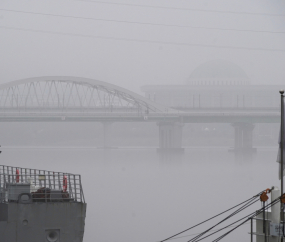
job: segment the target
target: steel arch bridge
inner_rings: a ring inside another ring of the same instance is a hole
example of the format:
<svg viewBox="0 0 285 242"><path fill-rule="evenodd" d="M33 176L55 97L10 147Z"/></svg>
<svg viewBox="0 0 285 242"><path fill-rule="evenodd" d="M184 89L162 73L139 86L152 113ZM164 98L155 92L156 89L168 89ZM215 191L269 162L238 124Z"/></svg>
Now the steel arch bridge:
<svg viewBox="0 0 285 242"><path fill-rule="evenodd" d="M36 77L14 81L0 85L0 110L7 112L66 112L90 112L94 113L99 112L108 112L112 113L121 112L133 112L141 114L170 112L172 110L147 99L133 92L115 85L100 81L87 78L63 76L48 76L46 77Z"/></svg>

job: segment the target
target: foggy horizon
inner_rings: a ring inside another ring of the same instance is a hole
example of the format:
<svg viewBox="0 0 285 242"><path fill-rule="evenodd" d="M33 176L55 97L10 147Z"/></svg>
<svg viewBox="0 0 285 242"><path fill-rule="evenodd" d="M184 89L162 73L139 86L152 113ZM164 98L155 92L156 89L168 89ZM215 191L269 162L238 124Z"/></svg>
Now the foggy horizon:
<svg viewBox="0 0 285 242"><path fill-rule="evenodd" d="M285 79L285 71L282 67L285 59L285 51L275 51L284 49L285 37L285 28L283 23L285 12L284 2L280 1L219 1L193 1L189 2L181 1L157 1L117 1L112 4L103 3L99 1L51 1L47 2L23 1L19 3L4 0L0 4L1 12L0 25L1 29L2 55L1 61L2 73L1 83L37 76L69 76L86 77L111 83L139 93L141 86L149 84L177 84L184 85L194 69L208 61L221 59L235 63L245 71L253 84L281 84ZM195 46L185 46L180 43L190 44ZM146 41L156 41L162 43L150 43ZM84 35L95 36L99 37L84 37ZM169 42L177 44L162 44ZM245 49L231 49L239 47ZM255 48L262 50L251 50Z"/></svg>
<svg viewBox="0 0 285 242"><path fill-rule="evenodd" d="M46 197L33 197L40 189L51 190L48 199L52 202L51 191L55 191L63 207L66 201L76 205L76 180L74 194L65 175L71 173L81 175L79 192L84 191L87 207L83 242L158 242L221 212L273 186L280 186L277 158L280 132L280 98L279 89L285 89L285 2L281 0L241 0L237 1L217 0L88 0L13 1L1 0L0 5L1 74L0 87L0 124L1 165L36 169L40 172L34 178L41 186L36 188L31 178L24 184L19 182L18 170L11 175L16 185L25 185L30 202L41 201L48 205ZM21 193L11 200L6 183L6 172L0 170L0 205L14 206L21 202ZM222 240L231 242L250 241L250 224L246 223ZM38 215L27 219L28 213L22 212L23 221L17 222L16 234L27 235L26 228L35 228ZM206 224L173 238L178 242L185 242L210 227ZM62 178L58 176L57 191L54 180L53 189L46 184L47 178L41 174L41 170L61 171ZM53 236L61 234L62 242L65 235L74 236L55 223L53 228L40 228L37 232L42 237L51 230ZM7 217L0 216L0 235L12 232L4 226L14 226ZM254 197L256 204L237 215L242 216L260 209L259 197ZM77 241L82 242L82 231L73 229L70 222L79 223L78 217L64 223L77 233ZM85 214L81 209L80 221L84 224ZM222 231L205 241L211 241L221 235ZM258 231L261 227L254 224L254 230Z"/></svg>

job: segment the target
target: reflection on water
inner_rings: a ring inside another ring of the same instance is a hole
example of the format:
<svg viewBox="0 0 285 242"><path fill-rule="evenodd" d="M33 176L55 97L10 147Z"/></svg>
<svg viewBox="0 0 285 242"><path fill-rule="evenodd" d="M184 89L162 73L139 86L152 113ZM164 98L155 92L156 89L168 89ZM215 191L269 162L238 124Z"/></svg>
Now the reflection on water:
<svg viewBox="0 0 285 242"><path fill-rule="evenodd" d="M115 149L109 150L86 148L4 148L1 157L1 164L8 165L78 173L82 175L85 196L88 204L85 237L84 242L98 241L103 242L119 241L154 242L165 238L239 203L254 195L260 191L273 185L279 186L278 173L278 167L276 162L277 148L258 149L257 153L251 157L245 156L238 157L227 151L227 147L211 148L197 148L185 149L184 155L159 155L155 149L146 148L134 149ZM237 242L249 240L249 225L245 225L223 240ZM185 235L193 234L209 227L211 223L206 226L189 231ZM184 237L174 241L187 241L192 237ZM256 204L248 213L258 208L261 204Z"/></svg>
<svg viewBox="0 0 285 242"><path fill-rule="evenodd" d="M234 155L235 162L242 163L248 163L253 162L253 161L256 157L256 152L235 152Z"/></svg>

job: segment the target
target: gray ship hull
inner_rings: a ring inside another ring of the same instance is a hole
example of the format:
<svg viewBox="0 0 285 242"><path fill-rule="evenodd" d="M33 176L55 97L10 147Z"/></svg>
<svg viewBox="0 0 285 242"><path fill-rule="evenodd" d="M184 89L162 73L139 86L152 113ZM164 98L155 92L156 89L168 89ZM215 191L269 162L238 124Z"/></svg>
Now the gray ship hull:
<svg viewBox="0 0 285 242"><path fill-rule="evenodd" d="M55 241L60 242L82 242L83 238L86 212L86 203L51 203L38 203L24 204L14 203L0 204L0 228L1 242L51 242Z"/></svg>
<svg viewBox="0 0 285 242"><path fill-rule="evenodd" d="M83 242L86 212L86 205L84 197L80 175L74 174L17 167L3 166L0 165L0 242Z"/></svg>

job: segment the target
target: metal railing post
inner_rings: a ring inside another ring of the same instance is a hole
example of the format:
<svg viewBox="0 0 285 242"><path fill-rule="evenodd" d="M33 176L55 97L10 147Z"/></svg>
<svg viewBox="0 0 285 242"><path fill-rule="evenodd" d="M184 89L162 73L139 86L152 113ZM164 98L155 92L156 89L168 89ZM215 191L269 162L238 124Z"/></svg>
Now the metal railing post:
<svg viewBox="0 0 285 242"><path fill-rule="evenodd" d="M77 201L77 194L76 181L75 175L73 175L74 183L74 188L75 192L74 190L75 194L75 201Z"/></svg>
<svg viewBox="0 0 285 242"><path fill-rule="evenodd" d="M71 197L75 197L73 195L72 185L71 184L70 174L68 174L68 178L69 184L68 189L69 187L69 193L73 196Z"/></svg>
<svg viewBox="0 0 285 242"><path fill-rule="evenodd" d="M17 198L15 195L22 193L19 189L24 189L23 191L31 194L33 201L50 202L51 198L58 199L62 202L63 200L68 201L81 202L85 203L84 195L81 182L81 176L75 174L55 172L50 171L4 166L0 165L0 191L1 195L0 199L0 203L5 201L12 202L16 202ZM63 192L63 188L67 185L67 189L66 193ZM5 194L3 189L8 189L9 191L5 190ZM27 190L29 185L30 189ZM9 188L9 184L11 185ZM11 195L9 199L9 195Z"/></svg>
<svg viewBox="0 0 285 242"><path fill-rule="evenodd" d="M82 190L81 181L81 177L79 174L79 179L80 193L80 202L82 202L82 192L83 194Z"/></svg>

